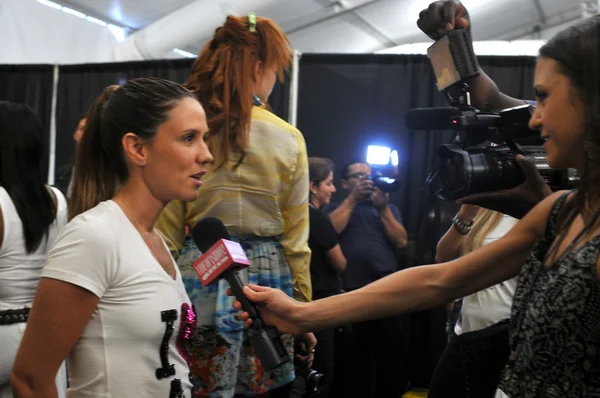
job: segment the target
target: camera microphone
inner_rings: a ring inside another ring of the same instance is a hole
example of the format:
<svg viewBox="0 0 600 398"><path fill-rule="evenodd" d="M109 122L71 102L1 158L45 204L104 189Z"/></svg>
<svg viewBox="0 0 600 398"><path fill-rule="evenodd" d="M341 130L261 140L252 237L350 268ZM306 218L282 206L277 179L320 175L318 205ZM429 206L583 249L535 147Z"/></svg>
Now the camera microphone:
<svg viewBox="0 0 600 398"><path fill-rule="evenodd" d="M197 247L204 254L194 262L193 266L203 286L205 286L222 277L228 282L237 300L241 302L243 310L249 314L253 322L248 331L249 340L257 356L260 360L265 370L269 371L291 360L281 340L279 333L275 327L266 327L257 308L243 293L243 284L238 271L249 266L250 262L247 258L243 249L239 243L231 241L229 233L223 223L218 218L206 218L201 220L193 227L192 236Z"/></svg>

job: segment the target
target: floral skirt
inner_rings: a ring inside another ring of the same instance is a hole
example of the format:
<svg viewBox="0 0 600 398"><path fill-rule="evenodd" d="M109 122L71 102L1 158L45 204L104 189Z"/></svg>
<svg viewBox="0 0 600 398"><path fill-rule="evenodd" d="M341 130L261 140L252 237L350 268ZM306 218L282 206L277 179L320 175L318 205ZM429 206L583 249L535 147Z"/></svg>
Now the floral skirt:
<svg viewBox="0 0 600 398"><path fill-rule="evenodd" d="M230 285L222 279L206 287L202 286L192 266L194 262L201 254L192 239L188 236L177 260L187 292L195 308L197 316L197 327L186 348L193 386L193 397L230 398L235 394L253 396L290 383L294 378L293 361L289 362L269 372L265 371L259 359L255 356L242 323L236 319L237 312L232 306L233 298L225 294ZM290 268L277 238L248 237L241 239L232 236L231 240L239 241L252 265L240 272L241 281L280 289L292 297L292 284ZM293 337L289 335L282 335L282 340L291 358L293 358Z"/></svg>

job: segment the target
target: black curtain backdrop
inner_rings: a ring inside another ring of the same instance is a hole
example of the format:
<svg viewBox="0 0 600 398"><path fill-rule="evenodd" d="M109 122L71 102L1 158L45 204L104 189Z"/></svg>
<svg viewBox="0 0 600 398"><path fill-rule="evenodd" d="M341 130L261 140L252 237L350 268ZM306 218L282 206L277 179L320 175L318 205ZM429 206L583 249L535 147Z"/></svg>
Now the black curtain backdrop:
<svg viewBox="0 0 600 398"><path fill-rule="evenodd" d="M426 56L369 54L346 55L322 54L303 54L300 63L298 110L298 127L305 136L309 156L320 156L332 159L336 164L336 183L338 190L333 200L341 201L345 195L338 181L344 164L357 160L365 160L367 145L384 145L399 151L402 188L391 196L391 201L400 208L409 237L409 246L400 257L399 268L434 262L437 241L447 229L458 207L455 203L444 203L434 195L439 185L424 187L425 179L435 165L435 150L440 144L448 143L452 136L449 132L408 131L404 122L405 113L409 108L449 106L435 85L433 72ZM444 332L445 314L443 307L416 313L411 316L411 356L403 359L410 361L412 386L427 387L434 368L445 345L446 337ZM504 93L518 98L531 99L535 58L527 57L479 57L480 65Z"/></svg>
<svg viewBox="0 0 600 398"><path fill-rule="evenodd" d="M144 77L156 77L163 78L180 83L187 81L194 59L141 61L121 63L72 65L60 67L57 101L56 121L57 125L56 158L56 185L63 190L67 188L75 150L75 142L72 137L80 117L85 114L96 98L107 86L115 84L123 85L129 79ZM288 116L289 92L289 77L282 83L277 82L270 99L270 104L274 113L286 120Z"/></svg>
<svg viewBox="0 0 600 398"><path fill-rule="evenodd" d="M46 177L48 170L50 125L53 82L53 65L0 65L0 100L5 101L9 101L29 105L39 116L45 131L44 140L45 149L43 162L44 166L43 172Z"/></svg>

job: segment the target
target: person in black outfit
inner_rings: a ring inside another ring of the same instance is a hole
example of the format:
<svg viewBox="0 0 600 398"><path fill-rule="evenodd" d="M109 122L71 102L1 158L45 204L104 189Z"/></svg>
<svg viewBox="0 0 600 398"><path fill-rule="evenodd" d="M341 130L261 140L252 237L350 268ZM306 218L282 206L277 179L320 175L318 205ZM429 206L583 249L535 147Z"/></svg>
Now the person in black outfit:
<svg viewBox="0 0 600 398"><path fill-rule="evenodd" d="M340 275L346 269L346 261L338 241L337 235L327 215L319 209L329 203L332 195L336 190L333 180L333 162L327 158L310 157L309 162L309 177L310 181L309 204L310 225L309 246L311 250L311 261L310 266L313 296L313 301L341 293L342 284ZM328 397L331 390L334 372L334 359L335 329L327 329L315 333L318 343L315 348L313 368L324 376L321 381L321 390L317 397Z"/></svg>

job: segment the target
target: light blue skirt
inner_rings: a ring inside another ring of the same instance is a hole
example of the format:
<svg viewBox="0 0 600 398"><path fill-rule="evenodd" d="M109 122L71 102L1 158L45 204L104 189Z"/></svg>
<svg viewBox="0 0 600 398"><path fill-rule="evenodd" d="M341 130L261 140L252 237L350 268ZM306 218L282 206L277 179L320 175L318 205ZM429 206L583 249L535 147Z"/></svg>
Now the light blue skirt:
<svg viewBox="0 0 600 398"><path fill-rule="evenodd" d="M197 328L187 348L194 397L231 398L235 393L247 396L253 396L287 384L294 380L293 360L269 372L265 371L249 343L242 323L236 319L237 312L232 306L233 298L225 294L230 285L222 279L206 287L202 286L192 265L201 254L192 239L188 236L177 260L188 295L195 307L197 318ZM240 271L241 281L280 289L292 297L292 284L290 268L277 237L248 237L241 239L232 236L231 240L239 241L251 263L250 267ZM289 335L282 335L282 340L291 358L293 358L293 338Z"/></svg>

